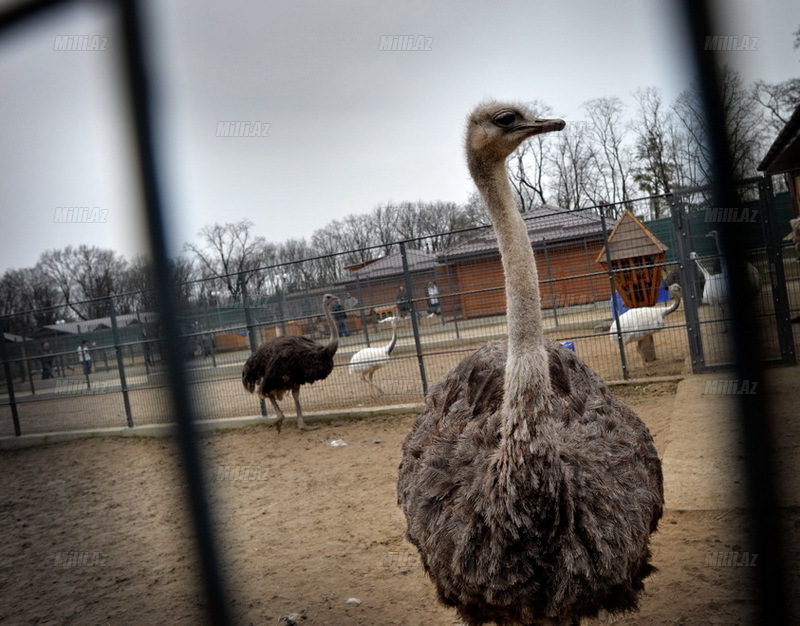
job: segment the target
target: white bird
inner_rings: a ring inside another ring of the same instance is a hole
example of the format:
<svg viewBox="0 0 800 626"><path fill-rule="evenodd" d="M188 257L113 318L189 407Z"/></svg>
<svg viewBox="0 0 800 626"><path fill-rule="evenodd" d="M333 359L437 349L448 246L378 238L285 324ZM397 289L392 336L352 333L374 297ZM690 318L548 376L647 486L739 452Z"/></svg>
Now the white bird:
<svg viewBox="0 0 800 626"><path fill-rule="evenodd" d="M728 280L724 271L713 275L700 263L697 253L692 251L689 258L693 259L704 276L705 282L703 289L702 300L706 303L719 308L722 325L722 332L726 332L726 327L724 322L725 316L725 307L728 296Z"/></svg>
<svg viewBox="0 0 800 626"><path fill-rule="evenodd" d="M745 262L746 271L747 269L748 282L750 290L750 295L755 296L760 293L762 284L760 272L754 265L748 262ZM706 236L714 239L716 249L721 261L722 274L726 276L728 273L724 258L721 253L719 242L719 236L716 230L711 230Z"/></svg>
<svg viewBox="0 0 800 626"><path fill-rule="evenodd" d="M389 322L392 327L392 335L389 343L384 346L363 348L354 354L351 358L349 366L349 370L350 374L360 373L362 379L377 389L380 393L384 393L377 384L373 382L372 378L375 372L389 362L392 352L396 344L397 336L396 330L398 319L395 315L380 321L379 323L384 323Z"/></svg>
<svg viewBox="0 0 800 626"><path fill-rule="evenodd" d="M609 336L612 343L616 343L618 339L618 326L622 333L623 344L637 342L637 350L644 359L641 341L663 329L665 325L665 317L677 309L681 300L681 288L677 283L670 286L669 291L673 302L668 306L639 307L630 309L621 315L612 324L609 331Z"/></svg>

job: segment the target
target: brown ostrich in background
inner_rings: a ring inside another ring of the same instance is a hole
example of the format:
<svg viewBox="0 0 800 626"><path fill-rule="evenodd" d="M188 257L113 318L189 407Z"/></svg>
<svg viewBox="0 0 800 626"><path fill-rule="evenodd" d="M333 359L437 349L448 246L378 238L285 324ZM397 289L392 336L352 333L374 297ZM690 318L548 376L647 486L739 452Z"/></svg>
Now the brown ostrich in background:
<svg viewBox="0 0 800 626"><path fill-rule="evenodd" d="M469 170L485 201L498 237L506 279L508 341L492 341L465 359L431 389L424 411L403 444L398 483L398 500L407 520L407 538L415 545L443 603L455 608L466 624L576 624L604 609L611 613L637 609L644 578L651 573L649 539L663 512L662 468L649 431L632 410L615 398L604 382L571 351L544 338L536 265L525 225L515 205L505 171L505 160L522 141L536 134L564 129L564 121L538 119L521 106L490 103L477 107L468 120L466 147Z"/></svg>
<svg viewBox="0 0 800 626"><path fill-rule="evenodd" d="M291 391L295 403L298 428L302 430L311 430L304 420L299 399L300 387L305 384L325 379L332 371L339 338L337 326L330 312L330 305L339 298L327 293L323 298L323 311L330 328L330 340L325 346L303 336L284 336L271 339L263 344L248 359L244 365L242 373L242 383L247 391L269 399L277 415L276 428L280 433L285 417L278 403L283 397L286 391Z"/></svg>

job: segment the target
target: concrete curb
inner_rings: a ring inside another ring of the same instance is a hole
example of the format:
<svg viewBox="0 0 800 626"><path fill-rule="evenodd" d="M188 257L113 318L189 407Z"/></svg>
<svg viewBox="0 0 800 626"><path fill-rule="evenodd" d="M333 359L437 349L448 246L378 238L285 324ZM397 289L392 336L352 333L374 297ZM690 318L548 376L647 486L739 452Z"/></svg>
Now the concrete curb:
<svg viewBox="0 0 800 626"><path fill-rule="evenodd" d="M0 450L10 450L97 437L172 437L175 432L175 424L151 424L129 427L98 428L66 432L33 433L16 437L0 437ZM344 410L312 412L305 414L306 422L311 423L328 423L336 419L357 420L377 417L412 414L421 412L425 404L417 403L375 407L356 408ZM269 426L274 425L275 417L247 416L241 417L197 421L197 430L202 433L241 428L254 425ZM294 428L295 416L287 416L283 428Z"/></svg>

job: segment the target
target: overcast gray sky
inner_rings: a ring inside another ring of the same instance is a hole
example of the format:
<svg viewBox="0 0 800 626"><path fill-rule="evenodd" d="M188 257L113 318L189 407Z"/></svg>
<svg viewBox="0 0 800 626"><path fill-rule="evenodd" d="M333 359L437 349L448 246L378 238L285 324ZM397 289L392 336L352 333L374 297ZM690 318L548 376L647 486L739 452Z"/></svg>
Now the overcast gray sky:
<svg viewBox="0 0 800 626"><path fill-rule="evenodd" d="M482 99L544 100L566 121L582 120L581 104L592 97L617 96L632 105L631 94L639 87L655 85L669 102L690 83L682 32L667 2L656 0L579 1L559 3L539 1L409 1L265 2L177 0L151 3L148 44L156 77L161 174L176 250L205 224L252 220L256 233L271 241L307 236L333 219L367 211L386 201L465 201L472 188L462 157L463 124L471 107ZM3 234L0 249L0 270L33 266L43 251L83 243L115 249L129 258L147 249L142 236L140 202L132 170L128 124L118 76L119 48L112 14L90 6L58 12L53 19L0 40L0 206ZM792 49L792 33L800 23L800 4L793 0L729 0L719 34L758 38L754 50L727 53L746 80L781 81L798 75L800 53ZM269 124L268 137L217 137L218 124L229 120ZM105 50L54 51L57 36L106 37ZM380 51L381 36L423 36L430 50ZM58 207L97 207L101 223L55 222Z"/></svg>

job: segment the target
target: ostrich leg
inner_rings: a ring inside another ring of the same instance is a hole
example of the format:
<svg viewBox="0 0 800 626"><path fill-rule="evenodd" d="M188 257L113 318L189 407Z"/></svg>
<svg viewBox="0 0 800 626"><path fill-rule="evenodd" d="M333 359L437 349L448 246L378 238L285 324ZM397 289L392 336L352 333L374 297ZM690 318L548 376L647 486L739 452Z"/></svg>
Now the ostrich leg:
<svg viewBox="0 0 800 626"><path fill-rule="evenodd" d="M272 393L268 393L267 395L276 413L277 419L275 426L278 433L280 433L282 428L282 424L285 418L285 416Z"/></svg>
<svg viewBox="0 0 800 626"><path fill-rule="evenodd" d="M314 430L318 428L318 426L308 426L305 422L302 413L301 405L299 399L300 389L299 385L292 388L292 396L293 396L296 408L298 428L303 431Z"/></svg>
<svg viewBox="0 0 800 626"><path fill-rule="evenodd" d="M382 395L384 392L372 379L374 372L374 370L367 375L362 372L362 379L373 387Z"/></svg>

